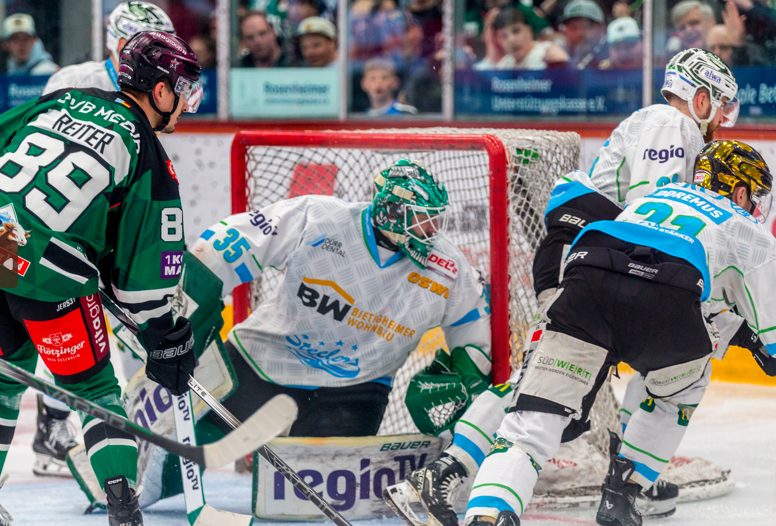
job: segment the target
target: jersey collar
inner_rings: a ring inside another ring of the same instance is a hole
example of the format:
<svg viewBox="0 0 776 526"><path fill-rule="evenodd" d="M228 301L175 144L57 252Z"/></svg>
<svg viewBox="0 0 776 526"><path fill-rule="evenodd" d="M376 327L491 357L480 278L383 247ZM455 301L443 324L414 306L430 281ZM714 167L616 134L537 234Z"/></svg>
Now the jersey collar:
<svg viewBox="0 0 776 526"><path fill-rule="evenodd" d="M386 268L402 258L404 255L402 251L397 252L383 264L381 262L371 220L371 204L362 213L362 227L365 243L370 254L375 263L381 268Z"/></svg>
<svg viewBox="0 0 776 526"><path fill-rule="evenodd" d="M120 91L120 88L118 84L118 78L116 70L111 60L107 59L105 62L105 67L110 78L113 84L116 91Z"/></svg>

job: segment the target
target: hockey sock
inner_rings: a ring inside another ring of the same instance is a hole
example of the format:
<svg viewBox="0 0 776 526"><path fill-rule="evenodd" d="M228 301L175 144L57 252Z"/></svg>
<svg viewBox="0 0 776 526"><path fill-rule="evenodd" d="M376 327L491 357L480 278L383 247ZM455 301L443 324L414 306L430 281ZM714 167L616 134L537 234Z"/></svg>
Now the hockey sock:
<svg viewBox="0 0 776 526"><path fill-rule="evenodd" d="M619 414L622 426L623 434L632 416L638 410L640 403L648 397L644 383L644 378L640 373L635 373L628 383Z"/></svg>
<svg viewBox="0 0 776 526"><path fill-rule="evenodd" d="M14 433L21 403L22 394L26 390L26 386L7 379L0 375L0 473L2 471ZM30 340L8 357L8 361L20 367L29 372L34 372L37 361L37 352Z"/></svg>
<svg viewBox="0 0 776 526"><path fill-rule="evenodd" d="M453 457L465 466L468 476L475 475L484 461L494 442L494 437L499 425L503 419L505 411L511 401L512 387L508 384L491 387L476 398L455 425L453 443L447 448L446 453Z"/></svg>
<svg viewBox="0 0 776 526"><path fill-rule="evenodd" d="M499 439L492 453L486 458L477 475L470 495L466 515L466 520L476 516L488 516L495 519L501 511L511 511L518 515L522 515L532 495L534 487L538 479L538 472L539 468L530 456L522 451L505 443L503 449L498 447L504 439Z"/></svg>
<svg viewBox="0 0 776 526"><path fill-rule="evenodd" d="M104 480L122 475L129 481L130 486L135 487L137 476L137 444L133 436L107 425L102 421L79 411L83 428L84 442L95 476L102 486ZM120 402L120 389L114 374L112 364L108 363L104 369L88 380L67 386L73 393L88 399L121 416L128 417Z"/></svg>

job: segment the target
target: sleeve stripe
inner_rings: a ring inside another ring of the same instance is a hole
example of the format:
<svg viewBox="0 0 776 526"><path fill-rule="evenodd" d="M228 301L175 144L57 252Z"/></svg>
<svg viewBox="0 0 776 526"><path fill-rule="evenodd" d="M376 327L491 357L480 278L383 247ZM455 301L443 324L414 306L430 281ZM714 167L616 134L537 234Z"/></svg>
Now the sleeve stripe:
<svg viewBox="0 0 776 526"><path fill-rule="evenodd" d="M168 301L164 306L149 310L145 310L134 314L133 318L137 324L143 324L152 319L159 318L171 312L171 306Z"/></svg>
<svg viewBox="0 0 776 526"><path fill-rule="evenodd" d="M482 350L475 346L468 345L464 347L469 357L483 375L487 375L491 373L492 367L491 361Z"/></svg>
<svg viewBox="0 0 776 526"><path fill-rule="evenodd" d="M111 284L113 292L117 299L124 304L135 304L153 301L162 301L174 295L178 285L162 289L155 289L143 291L125 291L117 289L115 285Z"/></svg>
<svg viewBox="0 0 776 526"><path fill-rule="evenodd" d="M476 308L469 312L460 319L450 326L455 327L477 320L481 317L479 310Z"/></svg>

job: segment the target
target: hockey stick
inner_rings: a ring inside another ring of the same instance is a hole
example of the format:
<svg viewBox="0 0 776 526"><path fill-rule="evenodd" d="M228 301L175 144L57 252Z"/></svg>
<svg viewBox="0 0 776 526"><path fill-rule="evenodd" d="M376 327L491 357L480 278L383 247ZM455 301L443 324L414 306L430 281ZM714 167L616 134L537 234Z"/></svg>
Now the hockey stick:
<svg viewBox="0 0 776 526"><path fill-rule="evenodd" d="M263 445L256 450L262 456L300 492L328 518L338 526L353 526L350 522L346 519L315 491L286 463L267 446ZM188 383L191 388L207 405L233 429L237 428L242 424L239 420L191 376ZM105 308L124 324L127 329L137 337L139 345L139 330L137 325L128 313L118 305L106 294L101 290L101 294ZM137 354L138 349L133 349Z"/></svg>
<svg viewBox="0 0 776 526"><path fill-rule="evenodd" d="M0 360L0 374L61 401L73 408L103 421L108 425L156 445L172 453L188 459L204 467L220 467L253 451L279 434L295 421L297 411L295 402L287 395L276 396L254 413L243 426L214 443L199 447L182 444L152 432L111 411L107 410L92 402L74 394L67 390L42 380L22 369L4 360Z"/></svg>

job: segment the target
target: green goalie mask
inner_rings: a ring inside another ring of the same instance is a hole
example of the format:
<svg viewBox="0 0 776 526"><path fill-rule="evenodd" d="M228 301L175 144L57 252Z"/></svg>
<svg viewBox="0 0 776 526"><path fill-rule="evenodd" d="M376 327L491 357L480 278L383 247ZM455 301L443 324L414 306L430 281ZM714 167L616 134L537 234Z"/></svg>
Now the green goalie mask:
<svg viewBox="0 0 776 526"><path fill-rule="evenodd" d="M401 159L393 165L379 173L375 178L371 214L373 225L398 245L400 249L417 267L426 268L429 256L438 235L446 231L447 221L448 194L442 182L416 162Z"/></svg>

